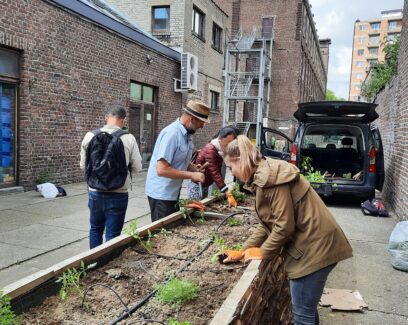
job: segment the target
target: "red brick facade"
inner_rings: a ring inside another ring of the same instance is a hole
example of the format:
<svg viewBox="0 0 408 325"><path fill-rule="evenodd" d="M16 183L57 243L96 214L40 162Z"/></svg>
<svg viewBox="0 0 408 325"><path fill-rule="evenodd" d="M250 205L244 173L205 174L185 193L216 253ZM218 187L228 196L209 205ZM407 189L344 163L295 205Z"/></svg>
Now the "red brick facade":
<svg viewBox="0 0 408 325"><path fill-rule="evenodd" d="M20 77L18 81L17 107L18 139L17 185L31 187L40 174L48 170L54 171L56 183L65 183L83 180L83 172L79 170L79 154L81 141L85 133L104 124L104 111L110 104L119 104L129 107L129 92L131 80L155 87L156 124L156 135L166 125L181 115L182 95L174 92L173 79L180 75L180 63L103 28L67 11L40 0L0 1L1 20L0 25L0 47L18 50L20 54ZM148 53L152 59L150 64L146 58Z"/></svg>
<svg viewBox="0 0 408 325"><path fill-rule="evenodd" d="M255 1L243 0L216 0L217 4L229 14L229 30L234 33L240 26L245 34L250 34L254 26L262 26L262 18L275 17L274 26L274 41L272 57L272 80L270 100L270 116L275 122L275 126L288 125L294 130L293 113L297 108L297 103L324 99L326 89L327 75L320 52L319 46L309 7L308 0L259 0Z"/></svg>
<svg viewBox="0 0 408 325"><path fill-rule="evenodd" d="M408 220L408 114L408 31L407 27L408 19L408 5L406 0L403 15L403 26L401 34L401 45L398 64L398 74L388 86L377 95L376 102L378 104L377 111L380 116L377 122L380 130L384 147L385 169L385 182L383 190L383 195L388 204L392 207L400 220Z"/></svg>

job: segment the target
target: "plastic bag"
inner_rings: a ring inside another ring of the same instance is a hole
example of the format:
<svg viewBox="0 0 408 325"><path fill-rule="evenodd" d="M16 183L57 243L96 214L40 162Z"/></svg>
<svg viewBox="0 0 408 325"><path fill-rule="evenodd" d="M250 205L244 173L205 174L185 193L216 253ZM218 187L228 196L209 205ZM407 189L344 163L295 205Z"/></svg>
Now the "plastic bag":
<svg viewBox="0 0 408 325"><path fill-rule="evenodd" d="M392 266L397 269L403 271L408 272L408 221L404 221L397 223L392 232L390 237L388 246L388 250L392 258L391 261Z"/></svg>
<svg viewBox="0 0 408 325"><path fill-rule="evenodd" d="M54 184L50 183L45 183L37 185L37 188L41 195L45 198L55 198L59 193L58 189L57 188Z"/></svg>

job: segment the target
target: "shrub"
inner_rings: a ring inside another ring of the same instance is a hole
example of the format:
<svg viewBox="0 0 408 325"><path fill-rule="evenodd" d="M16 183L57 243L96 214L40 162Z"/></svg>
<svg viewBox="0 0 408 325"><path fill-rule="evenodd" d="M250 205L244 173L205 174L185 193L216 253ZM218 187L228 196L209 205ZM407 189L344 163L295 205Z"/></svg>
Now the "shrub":
<svg viewBox="0 0 408 325"><path fill-rule="evenodd" d="M162 285L157 288L158 290L158 298L162 303L173 304L181 304L188 301L192 300L197 297L198 293L198 287L195 283L185 280L184 280L174 278Z"/></svg>

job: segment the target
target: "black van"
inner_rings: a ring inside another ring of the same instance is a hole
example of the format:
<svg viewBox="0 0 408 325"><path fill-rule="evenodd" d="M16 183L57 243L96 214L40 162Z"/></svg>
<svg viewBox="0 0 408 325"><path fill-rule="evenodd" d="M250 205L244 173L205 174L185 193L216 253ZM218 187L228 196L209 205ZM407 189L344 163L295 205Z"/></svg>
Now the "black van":
<svg viewBox="0 0 408 325"><path fill-rule="evenodd" d="M305 174L312 175L311 184L319 194L329 196L333 194L348 194L360 197L364 199L375 197L375 189L381 190L384 182L384 161L382 144L379 130L371 124L379 117L375 110L376 104L370 103L339 101L323 101L319 102L300 103L298 109L294 114L295 118L299 121L299 125L294 140L289 139L284 133L275 130L264 128L262 132L261 145L261 150L264 155L286 160L296 165ZM318 180L313 175L319 175Z"/></svg>

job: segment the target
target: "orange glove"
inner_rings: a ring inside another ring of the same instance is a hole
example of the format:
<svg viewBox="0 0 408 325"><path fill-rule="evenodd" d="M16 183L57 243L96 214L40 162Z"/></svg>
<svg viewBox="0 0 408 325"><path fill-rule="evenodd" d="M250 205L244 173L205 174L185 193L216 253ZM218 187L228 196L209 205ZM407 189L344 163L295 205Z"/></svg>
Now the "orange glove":
<svg viewBox="0 0 408 325"><path fill-rule="evenodd" d="M185 206L188 208L192 208L200 211L204 211L205 207L205 205L199 201L195 201L195 200L190 202Z"/></svg>
<svg viewBox="0 0 408 325"><path fill-rule="evenodd" d="M244 260L245 262L249 260L262 260L263 258L261 249L256 247L251 247L253 248L249 248L244 251Z"/></svg>
<svg viewBox="0 0 408 325"><path fill-rule="evenodd" d="M231 193L232 192L226 191L226 196L229 203L230 208L231 206L233 207L237 207L237 203L235 199Z"/></svg>
<svg viewBox="0 0 408 325"><path fill-rule="evenodd" d="M227 250L223 253L228 257L223 260L223 263L227 263L236 262L242 260L244 257L244 251L242 250L237 251L235 250Z"/></svg>

